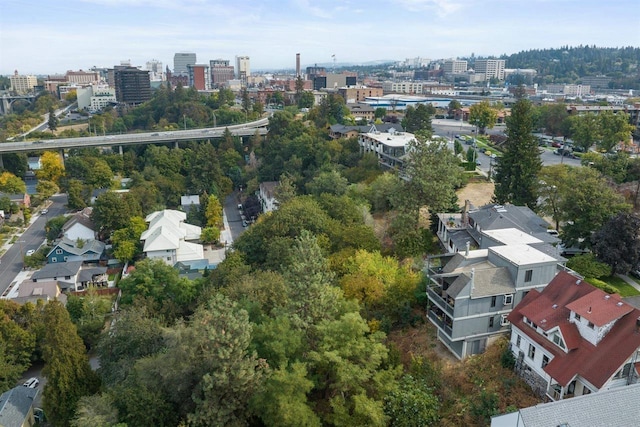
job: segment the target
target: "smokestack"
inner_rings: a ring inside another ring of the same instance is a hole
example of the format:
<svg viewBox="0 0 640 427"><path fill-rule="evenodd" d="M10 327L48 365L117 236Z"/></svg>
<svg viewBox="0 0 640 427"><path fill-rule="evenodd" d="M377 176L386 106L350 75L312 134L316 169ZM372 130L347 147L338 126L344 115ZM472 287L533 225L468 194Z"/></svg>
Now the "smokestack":
<svg viewBox="0 0 640 427"><path fill-rule="evenodd" d="M300 77L301 76L300 59L300 53L297 53L296 56L296 77Z"/></svg>

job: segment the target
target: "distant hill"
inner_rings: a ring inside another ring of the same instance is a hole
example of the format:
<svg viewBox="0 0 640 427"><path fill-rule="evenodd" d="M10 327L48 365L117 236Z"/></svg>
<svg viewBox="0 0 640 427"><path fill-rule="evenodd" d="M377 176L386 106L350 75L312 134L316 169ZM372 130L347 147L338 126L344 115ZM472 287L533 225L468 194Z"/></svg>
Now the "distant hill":
<svg viewBox="0 0 640 427"><path fill-rule="evenodd" d="M640 89L640 48L635 47L608 48L592 46L586 46L570 47L566 46L556 49L539 49L524 51L510 55L503 55L500 59L506 59L506 68L529 68L537 70L538 74L537 83L578 83L582 77L604 75L611 78L609 88L624 89Z"/></svg>

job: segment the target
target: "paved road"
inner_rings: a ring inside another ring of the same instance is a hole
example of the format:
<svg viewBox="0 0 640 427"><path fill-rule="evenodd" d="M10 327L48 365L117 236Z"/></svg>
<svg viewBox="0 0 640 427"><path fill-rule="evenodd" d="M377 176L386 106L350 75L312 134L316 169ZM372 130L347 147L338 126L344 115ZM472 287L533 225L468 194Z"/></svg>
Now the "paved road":
<svg viewBox="0 0 640 427"><path fill-rule="evenodd" d="M66 208L67 198L66 194L52 196L51 200L52 202L47 215L42 215L38 218L32 224L0 258L0 294L1 296L13 281L16 275L20 272L23 267L23 254L30 250L37 250L42 244L46 238L45 225L49 219L62 214L66 212Z"/></svg>
<svg viewBox="0 0 640 427"><path fill-rule="evenodd" d="M238 192L234 192L225 198L224 209L227 220L232 237L234 241L246 230L242 225L242 221L241 219L239 210L237 209L238 201Z"/></svg>

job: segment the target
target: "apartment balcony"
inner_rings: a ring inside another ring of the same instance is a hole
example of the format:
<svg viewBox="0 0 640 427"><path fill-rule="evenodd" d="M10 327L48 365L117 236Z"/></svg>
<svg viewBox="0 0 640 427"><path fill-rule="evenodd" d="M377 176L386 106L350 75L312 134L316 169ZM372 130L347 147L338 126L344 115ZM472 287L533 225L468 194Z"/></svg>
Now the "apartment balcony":
<svg viewBox="0 0 640 427"><path fill-rule="evenodd" d="M454 307L448 303L446 299L441 296L442 288L436 287L427 287L427 295L431 303L435 304L438 308L446 313L453 318L454 312Z"/></svg>
<svg viewBox="0 0 640 427"><path fill-rule="evenodd" d="M444 331L444 332L450 339L452 336L452 327L446 323L447 317L432 310L428 310L428 317L432 323Z"/></svg>

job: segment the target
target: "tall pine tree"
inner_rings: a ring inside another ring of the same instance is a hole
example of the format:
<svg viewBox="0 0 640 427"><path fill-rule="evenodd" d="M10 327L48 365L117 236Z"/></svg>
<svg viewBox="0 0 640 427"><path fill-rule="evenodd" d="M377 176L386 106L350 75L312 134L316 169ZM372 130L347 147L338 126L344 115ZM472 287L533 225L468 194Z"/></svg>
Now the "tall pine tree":
<svg viewBox="0 0 640 427"><path fill-rule="evenodd" d="M496 182L494 199L498 204L509 203L520 206L525 205L532 209L536 206L538 195L538 173L542 166L539 156L537 141L533 135L533 119L531 103L525 99L519 99L511 110L511 115L507 120L507 138L504 155L500 158L496 166Z"/></svg>
<svg viewBox="0 0 640 427"><path fill-rule="evenodd" d="M86 349L65 307L58 300L46 304L44 311L44 323L47 325L42 349L45 366L43 372L47 379L47 383L44 389L43 400L44 409L50 422L55 426L67 426L74 416L78 400L82 397L96 392L100 381L90 367L86 353Z"/></svg>

